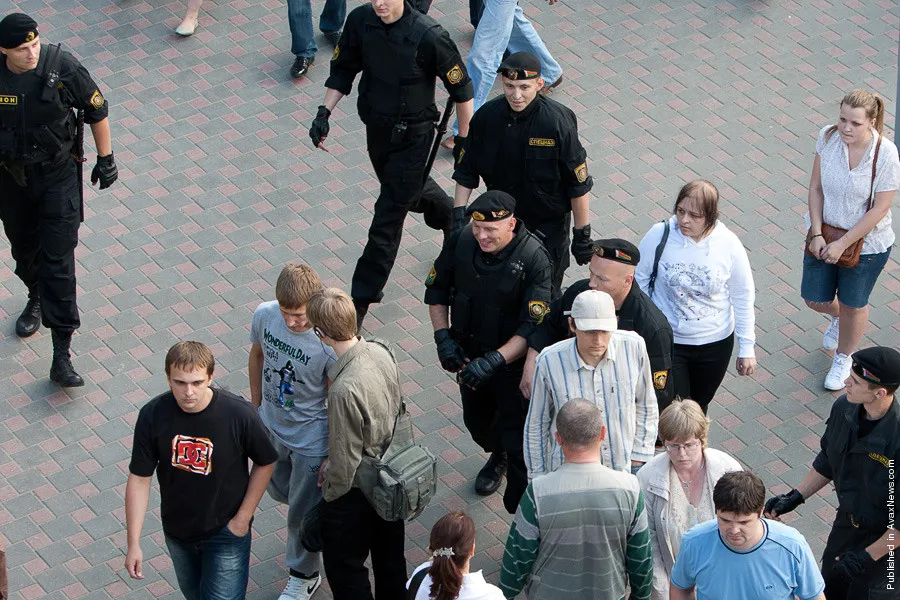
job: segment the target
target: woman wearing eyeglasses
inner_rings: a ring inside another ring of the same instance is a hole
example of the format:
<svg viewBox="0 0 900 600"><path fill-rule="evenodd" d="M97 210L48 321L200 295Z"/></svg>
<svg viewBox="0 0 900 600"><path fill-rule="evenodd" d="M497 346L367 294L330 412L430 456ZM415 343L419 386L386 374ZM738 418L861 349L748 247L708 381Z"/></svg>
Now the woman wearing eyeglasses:
<svg viewBox="0 0 900 600"><path fill-rule="evenodd" d="M695 401L677 399L659 414L659 436L667 450L650 460L638 471L637 476L645 496L654 564L652 600L668 600L670 576L678 553L683 534L694 525L716 518L712 491L720 477L727 472L743 470L734 458L718 450L707 448L709 420Z"/></svg>

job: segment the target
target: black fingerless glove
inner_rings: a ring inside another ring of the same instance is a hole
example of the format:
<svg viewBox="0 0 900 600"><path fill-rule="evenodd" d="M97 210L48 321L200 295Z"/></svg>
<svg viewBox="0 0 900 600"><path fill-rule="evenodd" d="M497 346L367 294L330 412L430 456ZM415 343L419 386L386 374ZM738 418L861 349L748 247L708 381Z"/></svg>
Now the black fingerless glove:
<svg viewBox="0 0 900 600"><path fill-rule="evenodd" d="M97 161L91 173L91 184L95 185L99 180L100 184L99 189L102 190L109 188L118 178L118 170L115 162L113 152L106 156L98 156Z"/></svg>
<svg viewBox="0 0 900 600"><path fill-rule="evenodd" d="M316 116L309 131L309 134L314 147L318 147L321 142L328 136L330 129L328 120L332 112L323 105L320 105Z"/></svg>

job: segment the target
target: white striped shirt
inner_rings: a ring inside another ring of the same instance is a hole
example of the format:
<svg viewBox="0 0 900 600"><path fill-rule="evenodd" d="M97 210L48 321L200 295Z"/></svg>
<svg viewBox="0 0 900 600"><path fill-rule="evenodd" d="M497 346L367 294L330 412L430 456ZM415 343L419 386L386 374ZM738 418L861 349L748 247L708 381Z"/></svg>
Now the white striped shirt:
<svg viewBox="0 0 900 600"><path fill-rule="evenodd" d="M591 402L600 409L608 432L601 446L601 459L603 464L615 470L630 473L632 460L645 462L653 458L659 415L645 342L637 333L619 330L613 333L606 354L596 368L587 365L578 354L575 337L565 340L544 349L537 358L532 395L525 427L524 452L529 478L554 470L563 463L562 450L555 441L556 415L563 404L572 399L580 398Z"/></svg>

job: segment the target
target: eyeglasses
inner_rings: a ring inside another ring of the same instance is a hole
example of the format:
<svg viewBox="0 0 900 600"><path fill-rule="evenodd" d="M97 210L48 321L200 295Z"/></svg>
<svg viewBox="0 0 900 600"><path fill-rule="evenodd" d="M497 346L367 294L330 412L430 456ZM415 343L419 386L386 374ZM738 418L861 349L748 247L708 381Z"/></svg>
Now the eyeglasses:
<svg viewBox="0 0 900 600"><path fill-rule="evenodd" d="M692 451L696 449L701 445L701 441L694 441L684 444L665 444L665 448L670 452L677 452L683 450L688 451Z"/></svg>

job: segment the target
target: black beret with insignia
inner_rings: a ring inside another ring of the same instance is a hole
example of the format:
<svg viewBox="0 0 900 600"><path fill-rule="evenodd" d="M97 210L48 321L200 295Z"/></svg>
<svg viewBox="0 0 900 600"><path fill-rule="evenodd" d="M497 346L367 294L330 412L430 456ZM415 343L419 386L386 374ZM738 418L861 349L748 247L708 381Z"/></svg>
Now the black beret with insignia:
<svg viewBox="0 0 900 600"><path fill-rule="evenodd" d="M505 192L497 190L489 190L480 196L467 207L466 215L471 217L474 221L483 222L499 221L511 217L515 211L516 201L511 195Z"/></svg>
<svg viewBox="0 0 900 600"><path fill-rule="evenodd" d="M37 24L32 18L23 13L12 13L4 17L0 23L0 47L7 49L11 49L32 41L39 35Z"/></svg>
<svg viewBox="0 0 900 600"><path fill-rule="evenodd" d="M900 385L900 352L888 347L876 346L857 351L852 356L852 370L861 378L876 385L889 386L895 386Z"/></svg>
<svg viewBox="0 0 900 600"><path fill-rule="evenodd" d="M523 51L512 54L501 63L497 71L505 78L513 80L525 80L538 78L541 74L541 64L538 58L531 54Z"/></svg>
<svg viewBox="0 0 900 600"><path fill-rule="evenodd" d="M609 260L623 263L628 265L635 266L640 262L640 253L637 247L625 240L617 238L611 239L602 239L591 242L591 247L595 255Z"/></svg>

